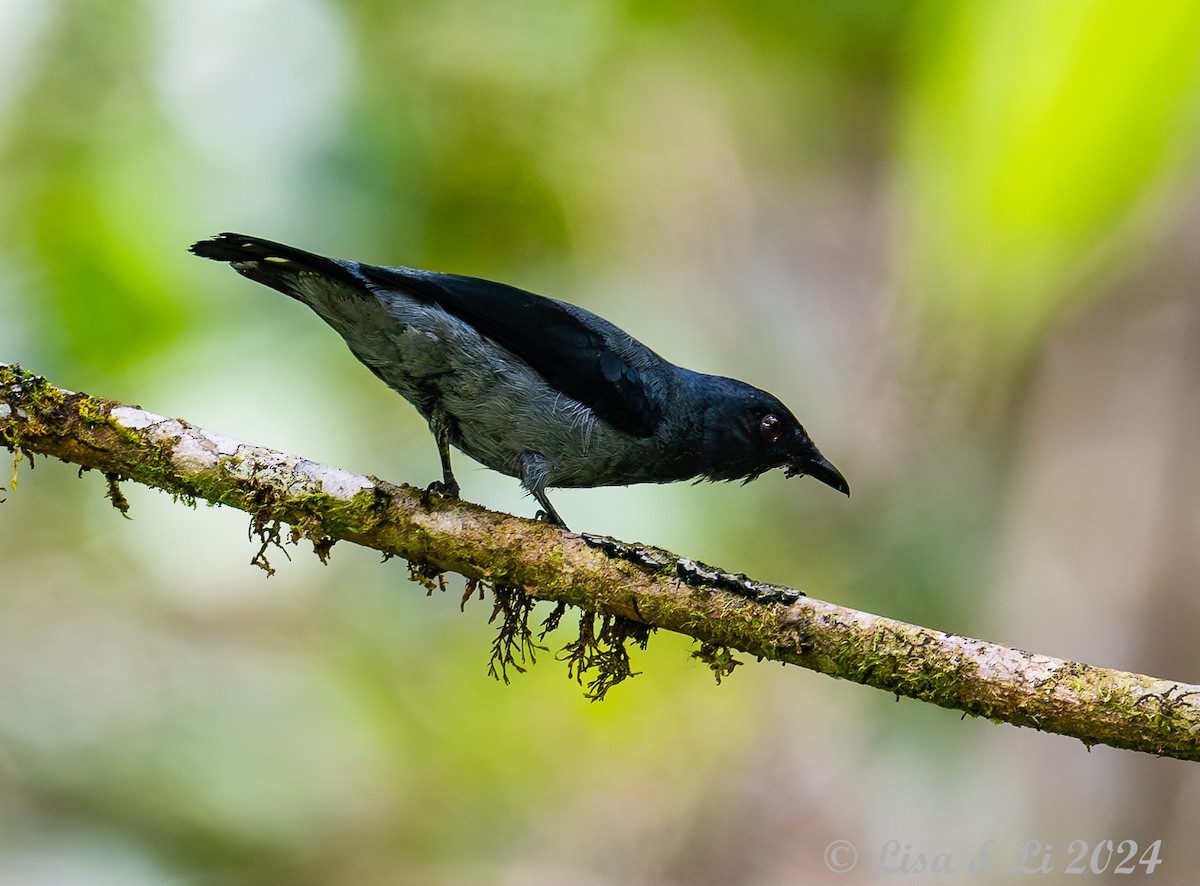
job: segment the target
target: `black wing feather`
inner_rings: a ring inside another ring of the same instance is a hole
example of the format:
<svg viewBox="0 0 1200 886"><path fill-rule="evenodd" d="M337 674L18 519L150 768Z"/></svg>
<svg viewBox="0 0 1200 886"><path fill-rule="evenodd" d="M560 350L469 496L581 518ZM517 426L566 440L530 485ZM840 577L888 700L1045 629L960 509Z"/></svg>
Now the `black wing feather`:
<svg viewBox="0 0 1200 886"><path fill-rule="evenodd" d="M440 306L525 361L555 388L591 409L596 416L622 431L641 437L652 436L662 419L664 392L647 386L645 370L662 366L662 358L605 320L579 308L504 284L471 277L378 266L334 259L263 239L230 232L194 244L190 250L198 256L232 263L240 274L296 298L294 275L301 270L318 273L374 298L374 290L396 290Z"/></svg>
<svg viewBox="0 0 1200 886"><path fill-rule="evenodd" d="M642 437L652 435L661 421L663 408L661 392L648 390L642 369L661 362L660 357L605 320L576 307L504 284L467 276L427 273L359 264L359 272L375 286L385 289L398 289L438 305L523 359L555 388L590 408L597 416L622 431ZM629 359L636 352L642 368Z"/></svg>

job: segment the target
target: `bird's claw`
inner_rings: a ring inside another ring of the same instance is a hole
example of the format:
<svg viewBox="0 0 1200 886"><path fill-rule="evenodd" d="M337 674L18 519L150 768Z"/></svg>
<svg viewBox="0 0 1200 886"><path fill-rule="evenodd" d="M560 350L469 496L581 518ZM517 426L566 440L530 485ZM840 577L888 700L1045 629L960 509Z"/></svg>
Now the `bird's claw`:
<svg viewBox="0 0 1200 886"><path fill-rule="evenodd" d="M540 508L534 515L534 520L564 529L569 529L557 514L550 513Z"/></svg>
<svg viewBox="0 0 1200 886"><path fill-rule="evenodd" d="M445 497L455 499L460 499L460 488L456 482L439 481L435 480L428 485L425 490L426 495L435 494Z"/></svg>

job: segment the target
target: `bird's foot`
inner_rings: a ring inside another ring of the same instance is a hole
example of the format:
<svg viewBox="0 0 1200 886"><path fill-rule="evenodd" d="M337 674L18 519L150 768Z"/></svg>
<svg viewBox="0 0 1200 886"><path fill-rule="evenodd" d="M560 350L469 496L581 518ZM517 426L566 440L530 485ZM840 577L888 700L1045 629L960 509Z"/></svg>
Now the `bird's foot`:
<svg viewBox="0 0 1200 886"><path fill-rule="evenodd" d="M434 481L427 486L425 490L425 495L435 494L444 497L455 499L460 499L460 489L458 484L452 478L448 481L444 480Z"/></svg>
<svg viewBox="0 0 1200 886"><path fill-rule="evenodd" d="M535 521L544 522L556 526L565 530L569 529L563 520L554 512L549 513L545 510L539 509L534 516Z"/></svg>

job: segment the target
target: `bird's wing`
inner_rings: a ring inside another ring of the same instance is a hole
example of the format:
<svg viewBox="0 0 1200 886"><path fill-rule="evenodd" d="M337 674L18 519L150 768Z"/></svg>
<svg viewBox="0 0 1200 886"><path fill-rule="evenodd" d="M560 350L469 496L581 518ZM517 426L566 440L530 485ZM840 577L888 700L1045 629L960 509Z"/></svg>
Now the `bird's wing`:
<svg viewBox="0 0 1200 886"><path fill-rule="evenodd" d="M590 408L600 418L622 431L639 436L652 436L662 418L665 392L657 381L666 365L662 358L607 321L580 308L506 285L478 278L358 264L357 271L374 286L381 289L396 289L438 305L529 364L553 387Z"/></svg>
<svg viewBox="0 0 1200 886"><path fill-rule="evenodd" d="M503 284L476 278L333 259L260 238L226 232L191 246L193 254L231 263L240 274L304 301L307 295L296 286L299 271L315 273L337 285L335 291L348 298L357 292L375 299L377 291L396 290L438 306L467 323L529 364L554 388L591 409L596 416L620 430L642 437L652 435L662 419L665 395L661 382L669 363L607 321L580 308Z"/></svg>

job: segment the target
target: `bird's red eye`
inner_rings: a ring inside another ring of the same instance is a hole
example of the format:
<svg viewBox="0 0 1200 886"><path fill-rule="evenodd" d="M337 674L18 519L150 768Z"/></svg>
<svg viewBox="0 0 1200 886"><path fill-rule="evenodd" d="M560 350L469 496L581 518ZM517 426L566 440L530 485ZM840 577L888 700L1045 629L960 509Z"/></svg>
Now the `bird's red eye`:
<svg viewBox="0 0 1200 886"><path fill-rule="evenodd" d="M778 442L783 432L783 423L778 416L771 414L766 414L760 421L760 434L765 443L770 444L774 444Z"/></svg>

